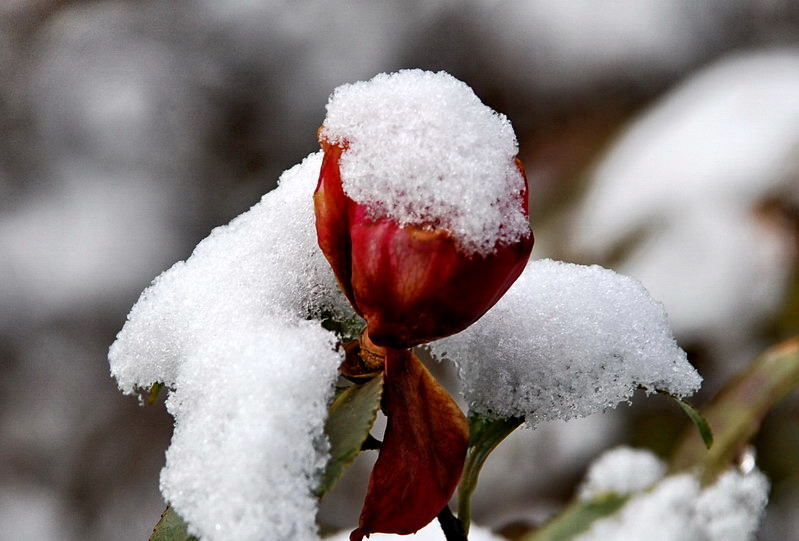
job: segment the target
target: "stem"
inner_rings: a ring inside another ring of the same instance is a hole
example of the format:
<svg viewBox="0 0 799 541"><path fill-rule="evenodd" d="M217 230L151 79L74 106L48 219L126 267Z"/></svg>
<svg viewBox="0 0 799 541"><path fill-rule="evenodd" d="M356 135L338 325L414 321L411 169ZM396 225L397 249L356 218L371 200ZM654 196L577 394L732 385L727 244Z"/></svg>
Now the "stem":
<svg viewBox="0 0 799 541"><path fill-rule="evenodd" d="M449 507L450 506L445 506L439 514L437 518L444 533L447 541L468 541L468 537L463 525L459 519L455 517Z"/></svg>
<svg viewBox="0 0 799 541"><path fill-rule="evenodd" d="M470 415L469 419L470 427L470 444L467 454L459 490L458 518L462 525L464 533L468 535L471 519L471 497L477 485L479 474L483 465L490 454L510 433L523 423L524 419L519 417L503 418L492 420L476 415Z"/></svg>

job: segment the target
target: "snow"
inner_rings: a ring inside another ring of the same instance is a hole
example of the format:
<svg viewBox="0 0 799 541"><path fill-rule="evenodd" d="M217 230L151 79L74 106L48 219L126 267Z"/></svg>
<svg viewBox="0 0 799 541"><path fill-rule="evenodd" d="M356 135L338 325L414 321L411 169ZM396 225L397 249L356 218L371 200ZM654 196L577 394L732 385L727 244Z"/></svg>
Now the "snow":
<svg viewBox="0 0 799 541"><path fill-rule="evenodd" d="M352 199L369 207L375 217L388 217L403 225L429 226L443 229L451 233L465 253L487 255L499 245L510 244L529 235L529 223L522 207L523 178L515 162L518 146L514 132L507 118L484 105L467 85L443 72L434 73L417 70L404 70L393 74L381 74L368 81L338 87L329 101L321 138L330 142L349 146L340 161L343 188Z"/></svg>
<svg viewBox="0 0 799 541"><path fill-rule="evenodd" d="M795 155L799 141L799 51L786 50L755 53L729 58L710 67L678 87L629 127L596 170L587 208L599 228L583 231L585 243L607 243L628 229L649 219L652 213L667 214L675 212L703 197L717 199L723 195L727 201L715 202L730 206L752 204L785 181L786 166Z"/></svg>
<svg viewBox="0 0 799 541"><path fill-rule="evenodd" d="M593 462L579 490L578 498L582 501L589 501L609 492L618 495L626 495L645 490L662 478L666 472L667 468L666 464L649 451L632 449L628 447L622 446L607 452Z"/></svg>
<svg viewBox="0 0 799 541"><path fill-rule="evenodd" d="M216 338L222 328L234 322L244 328L271 319L300 319L320 315L325 309L345 319L352 313L344 296L339 293L333 273L316 244L312 196L321 163L321 153L317 152L283 174L278 188L264 196L261 202L226 226L217 228L197 246L188 261L177 263L153 282L132 309L127 322L110 351L111 370L123 391L130 392L159 380L174 387L178 372L198 342Z"/></svg>
<svg viewBox="0 0 799 541"><path fill-rule="evenodd" d="M531 425L550 420L580 417L615 406L618 402L629 399L636 388L643 385L648 391L663 390L682 397L691 394L699 388L701 379L673 338L664 311L637 281L598 266L584 266L548 260L530 261L524 272L501 300L479 321L461 333L430 344L434 357L451 359L459 368L466 400L471 410L495 416L524 416Z"/></svg>
<svg viewBox="0 0 799 541"><path fill-rule="evenodd" d="M369 537L369 541L395 541L407 539L409 541L445 541L445 537L437 520L435 520L415 534L400 537L396 535L379 533L373 534ZM488 530L472 524L469 531L469 541L504 541L505 538L492 533ZM326 539L326 541L349 541L349 531L345 531Z"/></svg>
<svg viewBox="0 0 799 541"><path fill-rule="evenodd" d="M129 393L160 380L173 389L166 404L175 419L175 431L161 479L162 494L203 540L230 539L316 539L316 498L310 493L327 456L323 426L341 355L335 350L336 338L312 319L328 311L343 319L352 315L345 298L338 292L334 277L316 244L312 198L321 162L321 153L316 153L282 175L279 187L263 197L261 202L226 226L215 229L186 262L180 262L157 278L136 303L109 354L112 372L122 390Z"/></svg>
<svg viewBox="0 0 799 541"><path fill-rule="evenodd" d="M774 312L781 301L796 253L791 232L758 211L757 206L769 199L790 203L799 200L799 184L795 181L799 158L799 49L787 49L748 53L726 58L693 76L664 97L627 128L593 172L587 197L577 212L572 237L576 251L591 260L626 246L628 255L617 269L641 280L657 299L664 301L678 336L716 339L734 353L762 318Z"/></svg>
<svg viewBox="0 0 799 541"><path fill-rule="evenodd" d="M314 321L291 325L268 321L261 325L242 328L237 324L196 347L176 382L176 391L170 394L166 407L175 418L175 430L161 479L161 489L164 496L190 525L190 531L205 540L316 540L317 499L311 491L327 459L327 444L323 432L327 409L341 357L334 351L335 339Z"/></svg>
<svg viewBox="0 0 799 541"><path fill-rule="evenodd" d="M335 335L321 328L319 319L331 315L339 321L355 317L317 244L312 197L323 158L319 151L282 175L278 187L247 212L211 233L185 262L176 263L143 292L109 353L111 371L126 394L162 381L171 391L166 404L176 423L161 480L161 492L202 540L316 539L317 500L311 494L328 453L322 427L341 357ZM664 312L638 282L605 269L544 260L532 262L503 299L469 330L429 346L436 356L455 360L464 383L465 398L472 410L503 416L524 415L530 424L583 416L615 406L640 386L684 396L697 390L701 380L673 339ZM374 181L381 189L365 200L398 221L445 227L477 251L530 232L518 195L521 177L513 159L517 145L508 121L482 105L466 86L446 75L412 71L376 77L372 82L345 86L334 93L323 138L348 144L347 158L359 164L342 170L364 176L349 187L357 192L358 182ZM487 155L480 154L483 136L500 139ZM383 110L387 111L373 132L366 122ZM337 116L353 113L350 125ZM361 143L372 137L383 144ZM417 185L420 177L437 179ZM443 221L452 208L452 223Z"/></svg>
<svg viewBox="0 0 799 541"><path fill-rule="evenodd" d="M618 513L595 522L587 532L576 538L580 541L606 540L635 541L641 539L644 531L647 538L656 541L676 541L686 539L701 541L744 541L752 539L762 518L768 498L769 482L763 474L755 468L746 473L734 470L724 472L713 485L703 488L692 474L686 473L665 477L649 491L641 491L634 495ZM610 488L625 470L629 477L634 478L642 473L648 476L655 472L643 464L642 450L633 455L629 450L614 450L599 459L592 468L588 480L601 478L612 481L603 488ZM651 454L649 461L653 465L659 460ZM633 484L623 488L632 489ZM644 465L643 473L639 468Z"/></svg>
<svg viewBox="0 0 799 541"><path fill-rule="evenodd" d="M743 475L733 471L725 472L714 485L702 491L697 501L697 513L709 540L741 540L753 538L762 519L768 499L769 483L765 476L756 469L752 473Z"/></svg>

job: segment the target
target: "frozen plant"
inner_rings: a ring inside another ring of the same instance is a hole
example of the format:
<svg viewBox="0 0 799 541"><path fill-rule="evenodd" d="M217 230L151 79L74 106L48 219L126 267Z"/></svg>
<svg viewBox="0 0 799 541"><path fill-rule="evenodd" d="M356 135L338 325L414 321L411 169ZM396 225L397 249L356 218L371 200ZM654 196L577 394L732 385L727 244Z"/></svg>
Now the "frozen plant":
<svg viewBox="0 0 799 541"><path fill-rule="evenodd" d="M170 389L166 404L175 419L175 431L161 478L161 490L170 507L156 530L157 540L181 531L204 540L316 540L316 505L363 447L379 449L359 523L350 538L357 541L373 533L413 534L438 517L447 539L465 539L469 529L469 498L484 460L501 439L520 424L582 416L628 401L637 387L684 397L697 389L701 380L671 336L663 310L637 282L604 269L547 261L527 262L534 243L528 220L527 182L517 155L517 141L508 119L483 105L468 86L446 74L407 70L339 88L332 94L319 135L322 149L282 175L278 187L248 211L201 242L187 261L178 263L155 280L133 308L109 355L112 373L125 393L161 385ZM468 419L412 352L419 345L458 364L470 410ZM380 408L388 418L382 443L368 434ZM447 505L460 484L458 518ZM340 374L355 383L345 389L334 389Z"/></svg>

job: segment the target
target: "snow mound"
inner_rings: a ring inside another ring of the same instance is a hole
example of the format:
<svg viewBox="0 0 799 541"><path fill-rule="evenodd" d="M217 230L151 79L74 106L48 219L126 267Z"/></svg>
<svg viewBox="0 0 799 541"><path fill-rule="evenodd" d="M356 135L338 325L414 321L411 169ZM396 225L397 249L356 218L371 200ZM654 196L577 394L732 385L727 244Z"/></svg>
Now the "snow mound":
<svg viewBox="0 0 799 541"><path fill-rule="evenodd" d="M369 81L340 86L331 96L321 134L323 140L349 146L339 161L344 191L355 201L369 206L375 217L388 217L403 225L430 226L447 230L458 241L465 253L487 255L499 245L509 244L531 234L520 196L524 187L524 180L515 162L518 146L513 129L507 118L484 105L466 84L443 72L434 73L417 70L405 70L392 74L380 74Z"/></svg>
<svg viewBox="0 0 799 541"><path fill-rule="evenodd" d="M634 449L622 446L605 453L593 462L579 490L578 498L583 501L588 501L604 494L611 493L618 495L626 495L645 490L654 484L664 476L667 470L666 464L649 451Z"/></svg>
<svg viewBox="0 0 799 541"><path fill-rule="evenodd" d="M130 393L160 380L172 389L166 405L175 419L175 431L161 478L161 492L190 526L190 531L204 540L238 539L317 540L315 518L317 503L312 491L328 454L323 429L341 355L336 349L336 338L314 319L331 312L344 319L353 315L316 243L312 197L321 164L321 153L316 153L282 175L278 188L264 196L260 203L202 241L188 260L174 265L143 292L109 353L111 371L123 391Z"/></svg>
<svg viewBox="0 0 799 541"><path fill-rule="evenodd" d="M765 476L755 468L746 473L731 469L721 475L714 485L703 488L695 476L688 473L665 477L650 490L636 493L618 513L595 522L588 531L577 537L577 541L597 541L611 539L621 541L637 541L645 537L662 541L678 541L686 539L708 541L747 541L753 539L764 513L768 498L769 484ZM629 450L612 450L598 460L591 470L593 477L615 477L624 470L630 478L638 476L642 458L629 455ZM652 454L649 462L659 461Z"/></svg>
<svg viewBox="0 0 799 541"><path fill-rule="evenodd" d="M680 396L690 395L699 388L701 379L673 338L663 309L637 281L598 266L583 266L549 260L530 261L521 276L500 301L476 323L461 333L429 345L434 357L450 359L457 364L463 384L465 397L472 411L502 417L523 416L531 426L543 421L580 417L615 406L619 402L628 399L639 385L650 391L661 390Z"/></svg>

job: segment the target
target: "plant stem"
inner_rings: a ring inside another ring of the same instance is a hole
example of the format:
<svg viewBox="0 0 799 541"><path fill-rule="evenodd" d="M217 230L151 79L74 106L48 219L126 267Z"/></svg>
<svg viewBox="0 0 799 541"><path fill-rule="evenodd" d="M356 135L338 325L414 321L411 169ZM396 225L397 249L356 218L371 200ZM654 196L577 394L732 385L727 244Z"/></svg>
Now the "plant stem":
<svg viewBox="0 0 799 541"><path fill-rule="evenodd" d="M454 516L449 506L445 506L439 514L437 518L444 533L447 541L468 541L468 537L460 520Z"/></svg>
<svg viewBox="0 0 799 541"><path fill-rule="evenodd" d="M476 488L479 474L482 467L491 452L514 430L524 422L523 418L516 417L493 419L489 419L476 415L470 415L469 419L470 429L470 443L459 488L458 518L462 525L464 533L468 535L471 519L471 496Z"/></svg>

